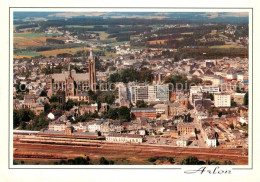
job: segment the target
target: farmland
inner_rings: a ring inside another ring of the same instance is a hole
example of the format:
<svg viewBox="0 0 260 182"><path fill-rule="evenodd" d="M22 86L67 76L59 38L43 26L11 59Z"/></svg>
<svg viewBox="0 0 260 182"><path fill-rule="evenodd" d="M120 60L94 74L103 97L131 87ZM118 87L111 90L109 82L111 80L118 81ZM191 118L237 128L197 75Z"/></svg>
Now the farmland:
<svg viewBox="0 0 260 182"><path fill-rule="evenodd" d="M57 54L67 53L70 54L74 54L78 51L82 51L84 49L81 47L77 47L75 48L58 49L53 50L43 51L38 52L34 51L24 51L20 53L16 54L14 54L14 58L20 58L25 57L30 58L36 56L41 56L39 55L46 56L57 56ZM87 50L90 48L85 48L85 50ZM96 50L98 49L93 49Z"/></svg>
<svg viewBox="0 0 260 182"><path fill-rule="evenodd" d="M208 48L217 49L222 49L235 48L245 48L243 46L237 45L217 45L215 46L211 46Z"/></svg>
<svg viewBox="0 0 260 182"><path fill-rule="evenodd" d="M31 46L41 46L45 44L47 38L54 37L52 36L57 36L60 34L55 34L49 35L51 34L37 33L27 32L25 33L14 33L14 40L13 38L14 46L17 48L25 48ZM62 37L57 37L56 39L64 40L66 38Z"/></svg>

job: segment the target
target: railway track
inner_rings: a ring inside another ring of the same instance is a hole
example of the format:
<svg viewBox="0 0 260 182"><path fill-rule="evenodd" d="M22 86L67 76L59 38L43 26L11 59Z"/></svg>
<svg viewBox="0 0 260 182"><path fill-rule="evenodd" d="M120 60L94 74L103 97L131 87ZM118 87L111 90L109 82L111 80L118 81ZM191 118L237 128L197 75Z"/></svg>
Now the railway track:
<svg viewBox="0 0 260 182"><path fill-rule="evenodd" d="M156 146L141 144L127 144L109 143L105 141L83 139L73 138L59 138L35 136L28 136L22 137L14 138L14 149L15 147L14 156L15 159L27 157L28 159L33 158L50 160L55 158L72 158L78 156L82 156L86 155L92 158L106 157L107 158L112 159L129 158L134 157L140 160L147 160L147 158L154 156L163 156L177 158L183 158L189 156L197 156L201 160L215 159L218 160L230 160L236 163L241 164L247 164L248 160L248 156L243 155L243 150L241 149L200 148L171 147L167 146ZM45 157L43 156L47 156L51 155L54 157ZM41 157L37 157L38 154Z"/></svg>

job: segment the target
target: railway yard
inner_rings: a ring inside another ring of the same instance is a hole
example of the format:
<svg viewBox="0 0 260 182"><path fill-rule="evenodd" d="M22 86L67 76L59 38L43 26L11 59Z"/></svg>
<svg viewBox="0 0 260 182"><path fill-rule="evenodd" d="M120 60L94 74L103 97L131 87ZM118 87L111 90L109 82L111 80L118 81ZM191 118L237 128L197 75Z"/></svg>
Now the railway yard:
<svg viewBox="0 0 260 182"><path fill-rule="evenodd" d="M25 135L14 135L13 144L13 160L21 160L28 164L34 164L36 160L38 164L49 164L57 161L71 159L77 157L90 157L92 161L96 161L101 157L111 160L115 160L115 164L137 164L141 165L150 164L154 164L147 161L149 157L170 157L174 158L176 162L173 164L180 164L177 162L189 156L195 156L200 160L207 161L205 160L231 161L237 165L247 165L248 161L248 156L243 153L246 152L242 149L214 148L194 148L180 147L164 146L144 144L128 144L110 143L97 137L98 138L81 138L58 136ZM165 162L159 164L170 164Z"/></svg>

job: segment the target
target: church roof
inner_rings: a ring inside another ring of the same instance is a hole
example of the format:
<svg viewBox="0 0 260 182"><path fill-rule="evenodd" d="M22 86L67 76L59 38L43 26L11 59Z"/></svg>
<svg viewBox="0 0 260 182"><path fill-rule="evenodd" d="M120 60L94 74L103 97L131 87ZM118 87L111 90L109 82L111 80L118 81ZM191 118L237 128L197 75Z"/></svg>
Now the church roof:
<svg viewBox="0 0 260 182"><path fill-rule="evenodd" d="M72 73L72 77L76 82L79 81L85 81L89 80L89 73L74 73L73 75ZM69 74L67 73L61 73L59 74L52 74L52 79L53 77L54 81L64 81L68 78Z"/></svg>

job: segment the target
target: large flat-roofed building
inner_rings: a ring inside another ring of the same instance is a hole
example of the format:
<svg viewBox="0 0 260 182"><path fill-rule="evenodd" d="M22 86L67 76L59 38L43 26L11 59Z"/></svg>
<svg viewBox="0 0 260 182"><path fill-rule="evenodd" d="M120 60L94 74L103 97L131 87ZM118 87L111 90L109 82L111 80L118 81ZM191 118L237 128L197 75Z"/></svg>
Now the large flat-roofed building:
<svg viewBox="0 0 260 182"><path fill-rule="evenodd" d="M157 113L156 112L156 108L132 108L131 110L131 114L132 112L135 116L135 118L145 117L150 118L156 118Z"/></svg>
<svg viewBox="0 0 260 182"><path fill-rule="evenodd" d="M106 141L110 142L123 143L142 143L143 140L141 136L140 135L132 134L124 134L114 133L110 133L110 135L109 133L107 137L106 135Z"/></svg>
<svg viewBox="0 0 260 182"><path fill-rule="evenodd" d="M219 87L211 86L206 86L202 87L201 91L203 92L210 93L219 93L220 92L220 88Z"/></svg>
<svg viewBox="0 0 260 182"><path fill-rule="evenodd" d="M230 107L231 105L231 95L229 94L221 93L217 93L215 94L214 95L214 103L215 107Z"/></svg>
<svg viewBox="0 0 260 182"><path fill-rule="evenodd" d="M169 100L169 85L167 84L163 85L137 85L129 86L128 89L128 98L134 105L138 100L142 100L146 102L164 102Z"/></svg>

